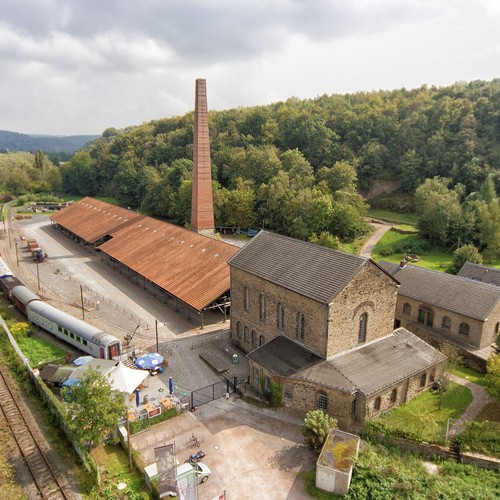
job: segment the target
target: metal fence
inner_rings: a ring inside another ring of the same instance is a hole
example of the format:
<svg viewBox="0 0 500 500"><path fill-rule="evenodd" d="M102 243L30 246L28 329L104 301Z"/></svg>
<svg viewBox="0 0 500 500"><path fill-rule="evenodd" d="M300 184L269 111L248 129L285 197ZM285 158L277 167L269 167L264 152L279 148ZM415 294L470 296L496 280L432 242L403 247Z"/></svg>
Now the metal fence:
<svg viewBox="0 0 500 500"><path fill-rule="evenodd" d="M227 394L235 393L237 389L237 377L235 376L226 380L218 382L191 392L191 408L197 407L223 397Z"/></svg>

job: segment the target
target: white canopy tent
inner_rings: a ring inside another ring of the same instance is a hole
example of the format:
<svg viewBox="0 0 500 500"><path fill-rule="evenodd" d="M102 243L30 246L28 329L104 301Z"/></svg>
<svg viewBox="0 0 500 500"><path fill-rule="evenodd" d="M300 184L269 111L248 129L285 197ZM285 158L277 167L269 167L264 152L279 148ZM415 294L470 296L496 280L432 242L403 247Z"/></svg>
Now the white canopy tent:
<svg viewBox="0 0 500 500"><path fill-rule="evenodd" d="M129 395L133 393L138 386L149 376L149 372L147 370L133 369L127 367L120 361L113 370L107 374L113 389L127 394Z"/></svg>

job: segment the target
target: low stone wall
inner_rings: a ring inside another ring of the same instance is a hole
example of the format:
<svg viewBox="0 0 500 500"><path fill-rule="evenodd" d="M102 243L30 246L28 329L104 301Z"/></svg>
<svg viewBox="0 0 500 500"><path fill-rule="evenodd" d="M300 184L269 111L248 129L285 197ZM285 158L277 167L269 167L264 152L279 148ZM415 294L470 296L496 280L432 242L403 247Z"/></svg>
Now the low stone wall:
<svg viewBox="0 0 500 500"><path fill-rule="evenodd" d="M425 443L419 443L399 438L392 437L381 434L376 434L375 438L380 444L395 445L428 459L435 457L439 457L448 460L454 460L455 456L448 449L437 445ZM461 463L473 465L478 467L496 470L500 470L500 460L490 456L467 452L460 452L460 459Z"/></svg>

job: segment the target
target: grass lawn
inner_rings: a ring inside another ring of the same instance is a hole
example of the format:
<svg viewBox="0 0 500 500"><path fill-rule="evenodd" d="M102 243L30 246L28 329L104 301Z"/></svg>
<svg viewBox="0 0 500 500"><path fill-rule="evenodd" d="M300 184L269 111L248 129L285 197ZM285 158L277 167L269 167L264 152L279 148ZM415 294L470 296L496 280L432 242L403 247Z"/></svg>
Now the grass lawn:
<svg viewBox="0 0 500 500"><path fill-rule="evenodd" d="M37 337L18 337L16 340L21 350L30 361L30 365L34 367L38 366L40 364L45 364L49 362L53 362L64 359L66 352L57 346Z"/></svg>
<svg viewBox="0 0 500 500"><path fill-rule="evenodd" d="M99 467L101 479L101 487L95 498L118 498L149 499L151 494L144 484L142 477L134 468L131 472L129 469L128 457L123 448L117 444L110 444L100 446L92 450L91 455ZM118 491L118 485L123 482L127 485L122 491Z"/></svg>
<svg viewBox="0 0 500 500"><path fill-rule="evenodd" d="M403 248L412 253L412 249L419 240L418 234L403 234L391 229L387 231L375 247L373 252L372 257L377 263L380 260L385 260L396 263L399 263L404 256L404 252L394 253L388 256L384 256L379 252L384 248ZM439 249L434 249L428 252L418 253L419 261L412 263L414 265L442 272L446 270L452 263L453 256L451 252L446 252Z"/></svg>
<svg viewBox="0 0 500 500"><path fill-rule="evenodd" d="M484 381L485 374L476 371L470 368L462 366L457 367L452 369L451 372L454 375L463 379L465 379L482 386L485 387L486 385Z"/></svg>
<svg viewBox="0 0 500 500"><path fill-rule="evenodd" d="M394 212L389 210L381 209L368 209L367 214L368 216L388 222L398 224L406 224L412 226L416 226L417 222L417 215L413 213L402 213Z"/></svg>
<svg viewBox="0 0 500 500"><path fill-rule="evenodd" d="M492 401L485 406L472 424L468 426L466 430L460 436L464 449L486 454L500 459L500 401Z"/></svg>
<svg viewBox="0 0 500 500"><path fill-rule="evenodd" d="M449 418L456 419L460 417L472 401L472 392L467 388L451 382L449 388L443 396L437 394L430 391L426 391L405 405L391 410L379 419L389 431L396 435L411 435L422 441L440 443L444 442L446 426Z"/></svg>

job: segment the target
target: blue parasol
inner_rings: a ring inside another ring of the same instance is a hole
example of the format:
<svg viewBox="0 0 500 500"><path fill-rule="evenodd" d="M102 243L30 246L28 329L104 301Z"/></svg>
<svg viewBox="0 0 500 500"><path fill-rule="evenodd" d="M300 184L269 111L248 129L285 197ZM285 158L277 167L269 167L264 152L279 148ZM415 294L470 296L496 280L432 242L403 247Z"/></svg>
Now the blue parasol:
<svg viewBox="0 0 500 500"><path fill-rule="evenodd" d="M172 377L169 377L169 393L172 394L173 394L173 382Z"/></svg>
<svg viewBox="0 0 500 500"><path fill-rule="evenodd" d="M163 356L158 353L154 352L152 353L148 353L140 356L135 359L135 365L139 368L148 370L152 370L158 368L162 364L163 360Z"/></svg>

